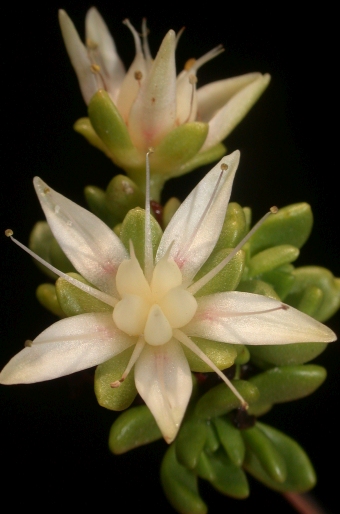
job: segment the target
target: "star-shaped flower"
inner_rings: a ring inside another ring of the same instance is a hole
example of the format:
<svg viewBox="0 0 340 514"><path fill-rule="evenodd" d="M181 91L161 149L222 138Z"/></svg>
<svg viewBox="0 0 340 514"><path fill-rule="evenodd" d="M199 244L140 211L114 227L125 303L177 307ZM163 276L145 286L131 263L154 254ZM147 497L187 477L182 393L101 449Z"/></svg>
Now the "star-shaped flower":
<svg viewBox="0 0 340 514"><path fill-rule="evenodd" d="M84 100L89 106L89 118L79 119L75 126L76 130L81 133L94 145L101 149L137 183L143 182L145 154L150 147L154 148L152 173L162 185L168 178L184 174L199 166L221 158L225 153L225 148L221 143L244 117L266 88L270 80L270 75L256 72L210 83L197 89L197 72L201 66L223 51L220 45L198 59L190 59L176 78L175 52L179 36L172 29L167 33L153 61L148 44L146 21L142 25L142 39L128 20L124 21L132 33L135 42L136 56L127 72L116 50L115 44L103 19L95 8L91 8L86 15L86 30L85 45L81 40L72 22L64 10L60 10L59 17L62 33L69 56L77 75Z"/></svg>
<svg viewBox="0 0 340 514"><path fill-rule="evenodd" d="M5 366L0 375L0 384L30 383L47 380L69 374L107 361L132 346L133 350L128 366L120 379L110 385L117 388L133 367L136 388L151 411L166 441L170 442L175 438L189 401L192 389L191 371L182 347L187 347L221 376L245 405L244 400L220 370L198 347L192 338L197 337L224 343L258 345L303 342L330 342L337 338L329 328L297 310L273 299L254 294L238 292L222 292L200 296L199 292L228 263L229 256L202 278L194 279L213 251L222 229L234 177L239 161L239 152L235 152L220 161L195 188L176 212L162 236L154 260L153 253L150 215L146 204L144 257L142 266L138 260L131 242L129 252L113 231L94 215L53 190L36 176L34 183L40 201L51 229L63 250L78 271L93 287L68 278L74 285L108 305L109 311L80 314L57 322L44 331Z"/></svg>

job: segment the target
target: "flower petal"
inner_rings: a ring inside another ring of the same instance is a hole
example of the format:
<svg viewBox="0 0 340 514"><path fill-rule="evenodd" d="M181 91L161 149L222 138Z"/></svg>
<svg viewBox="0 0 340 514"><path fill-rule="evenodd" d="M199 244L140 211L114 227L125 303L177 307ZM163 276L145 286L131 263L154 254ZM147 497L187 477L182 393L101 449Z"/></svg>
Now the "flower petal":
<svg viewBox="0 0 340 514"><path fill-rule="evenodd" d="M91 283L104 292L116 297L115 277L119 264L128 257L127 251L117 236L96 216L55 191L48 186L38 177L34 177L34 186L50 227L60 246L79 273Z"/></svg>
<svg viewBox="0 0 340 514"><path fill-rule="evenodd" d="M336 340L336 336L331 329L305 314L276 300L261 295L232 291L234 292L221 293L197 298L198 306L194 319L183 330L187 335L200 337L221 342L236 343L250 345L265 345L286 344L302 342L321 342L326 343Z"/></svg>
<svg viewBox="0 0 340 514"><path fill-rule="evenodd" d="M192 389L192 381L190 369L180 344L173 339L162 346L155 346L145 345L141 355L135 365L135 381L138 392L146 403L153 415L166 441L170 444L175 438L187 407L190 397Z"/></svg>
<svg viewBox="0 0 340 514"><path fill-rule="evenodd" d="M156 146L167 133L174 128L175 124L176 110L176 78L175 55L176 37L174 31L170 30L164 38L150 71L146 80L142 82L137 98L131 108L128 125L131 137L133 142L138 149L145 151L151 146Z"/></svg>
<svg viewBox="0 0 340 514"><path fill-rule="evenodd" d="M268 85L270 80L270 75L266 74L262 75L235 94L215 115L209 122L209 130L207 138L201 150L204 151L214 146L227 137L230 133L244 117L255 103Z"/></svg>
<svg viewBox="0 0 340 514"><path fill-rule="evenodd" d="M33 341L32 346L25 348L10 360L0 374L0 383L7 385L22 383L33 383L61 377L99 364L118 354L136 342L136 338L132 338L117 329L113 322L111 313L88 313L64 319L55 323L45 330Z"/></svg>
<svg viewBox="0 0 340 514"><path fill-rule="evenodd" d="M86 33L86 41L89 40L97 46L97 48L93 50L94 60L101 68L100 72L105 82L105 88L115 103L116 101L120 87L125 75L125 68L116 50L116 47L113 39L103 19L95 7L91 7L87 12L85 21Z"/></svg>
<svg viewBox="0 0 340 514"><path fill-rule="evenodd" d="M59 21L64 42L70 59L77 76L82 94L85 102L87 104L98 89L97 79L91 70L91 63L88 56L88 51L80 39L73 23L64 10L59 10Z"/></svg>
<svg viewBox="0 0 340 514"><path fill-rule="evenodd" d="M262 76L258 71L254 73L250 73L222 80L212 82L202 87L197 90L198 119L205 122L209 122L216 112L224 106L231 98L245 87L253 82L257 79Z"/></svg>
<svg viewBox="0 0 340 514"><path fill-rule="evenodd" d="M240 151L236 151L221 160L203 179L195 188L185 200L172 218L163 235L156 256L156 263L163 256L172 244L169 256L173 258L181 270L184 281L190 281L204 263L211 253L221 232L231 192L234 177L239 161ZM227 165L228 169L221 174L221 164ZM209 204L208 212L204 211Z"/></svg>

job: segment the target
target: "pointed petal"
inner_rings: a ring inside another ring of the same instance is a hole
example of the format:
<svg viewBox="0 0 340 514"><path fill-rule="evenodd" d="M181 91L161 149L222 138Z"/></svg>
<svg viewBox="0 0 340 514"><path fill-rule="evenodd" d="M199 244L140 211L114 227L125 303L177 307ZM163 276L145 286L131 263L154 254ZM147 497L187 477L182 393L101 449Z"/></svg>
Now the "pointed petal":
<svg viewBox="0 0 340 514"><path fill-rule="evenodd" d="M192 380L189 367L180 344L173 339L169 342L161 346L154 346L146 345L142 353L135 366L135 381L137 389L139 393L151 411L167 443L172 442L177 433L191 395L192 387Z"/></svg>
<svg viewBox="0 0 340 514"><path fill-rule="evenodd" d="M175 126L176 106L176 78L175 55L176 37L174 31L170 30L164 38L147 78L142 84L138 95L131 109L128 123L131 137L136 147L145 151L151 146L156 146L165 135Z"/></svg>
<svg viewBox="0 0 340 514"><path fill-rule="evenodd" d="M97 80L91 69L91 63L89 59L87 49L81 41L73 23L64 10L59 10L59 21L64 42L73 67L76 73L85 103L88 104L92 96L94 95L98 88Z"/></svg>
<svg viewBox="0 0 340 514"><path fill-rule="evenodd" d="M260 295L233 291L235 292L221 293L197 298L198 306L195 317L185 328L185 333L190 336L197 336L221 342L236 343L251 345L264 345L287 344L301 342L321 342L326 343L336 340L336 336L332 330L309 316L289 306L285 309L280 308L283 304L276 300ZM279 310L268 311L275 308Z"/></svg>
<svg viewBox="0 0 340 514"><path fill-rule="evenodd" d="M135 57L123 81L117 101L117 107L125 122L127 123L129 116L131 107L139 92L141 85L147 78L147 71L145 59L143 53L139 34L137 32L127 19L123 22L130 30L134 38L136 53Z"/></svg>
<svg viewBox="0 0 340 514"><path fill-rule="evenodd" d="M202 87L197 90L198 115L198 119L208 123L219 109L220 109L236 94L250 84L262 76L260 72L250 73L210 83Z"/></svg>
<svg viewBox="0 0 340 514"><path fill-rule="evenodd" d="M89 313L67 318L57 322L41 333L33 342L32 346L25 348L10 360L0 374L0 383L8 385L22 383L33 383L61 377L99 364L118 354L136 342L136 338L132 338L116 328L113 322L111 313Z"/></svg>
<svg viewBox="0 0 340 514"><path fill-rule="evenodd" d="M221 160L203 179L194 189L176 212L166 229L161 240L156 257L156 263L165 254L171 244L172 244L169 256L173 258L181 270L184 281L190 281L204 263L214 248L222 228L231 192L234 176L239 162L240 152L236 151ZM203 212L211 200L218 183L217 191L207 213ZM221 164L227 165L228 169L221 174Z"/></svg>
<svg viewBox="0 0 340 514"><path fill-rule="evenodd" d="M128 257L127 251L117 236L96 216L50 188L38 177L34 177L34 186L50 227L61 247L78 272L91 283L104 292L116 296L115 278L119 264Z"/></svg>
<svg viewBox="0 0 340 514"><path fill-rule="evenodd" d="M86 41L90 40L93 44L97 45L97 49L93 50L94 61L101 67L101 74L104 78L105 82L105 88L110 95L113 101L116 102L120 87L125 75L125 68L117 52L114 41L103 19L95 7L91 7L87 13L85 21L86 35Z"/></svg>
<svg viewBox="0 0 340 514"><path fill-rule="evenodd" d="M266 74L261 76L243 88L230 99L216 114L209 122L209 130L207 138L203 146L201 151L207 150L209 148L224 140L237 125L245 116L261 95L268 85L270 80L270 75Z"/></svg>

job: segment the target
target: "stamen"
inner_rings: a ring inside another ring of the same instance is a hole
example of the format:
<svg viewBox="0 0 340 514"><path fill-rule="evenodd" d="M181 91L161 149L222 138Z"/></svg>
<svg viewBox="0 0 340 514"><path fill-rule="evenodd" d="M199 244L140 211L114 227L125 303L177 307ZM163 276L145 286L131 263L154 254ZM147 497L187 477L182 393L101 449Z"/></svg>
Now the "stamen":
<svg viewBox="0 0 340 514"><path fill-rule="evenodd" d="M13 232L10 228L5 231L5 235L10 238L13 242L21 248L35 259L57 275L61 277L79 289L90 295L95 298L113 307L117 304L118 300L115 298L103 292L96 289L91 286L87 285L59 270L32 251L27 247L13 237L12 238Z"/></svg>
<svg viewBox="0 0 340 514"><path fill-rule="evenodd" d="M124 24L128 27L132 34L134 39L135 44L136 54L141 54L143 55L141 43L140 38L140 36L136 30L131 24L129 19L125 19L124 21L123 19L123 24Z"/></svg>
<svg viewBox="0 0 340 514"><path fill-rule="evenodd" d="M281 304L280 306L274 308L261 310L257 311L247 311L241 312L243 311L233 312L220 311L216 310L213 315L223 318L248 316L262 314L266 314L270 312L279 311L277 310L282 310L286 311L289 310L289 306L285 304Z"/></svg>
<svg viewBox="0 0 340 514"><path fill-rule="evenodd" d="M116 381L111 383L110 386L111 388L115 388L119 387L126 378L131 370L133 366L139 357L144 347L145 343L145 339L141 336L138 340L133 351L126 369L125 370L122 376L119 380Z"/></svg>
<svg viewBox="0 0 340 514"><path fill-rule="evenodd" d="M242 409L248 409L248 404L240 394L231 382L224 374L206 355L188 336L181 331L177 329L173 329L173 336L197 355L204 362L214 371L218 374L218 375L226 384L240 401Z"/></svg>
<svg viewBox="0 0 340 514"><path fill-rule="evenodd" d="M153 268L153 250L152 245L151 224L150 215L151 217L150 206L150 165L149 158L150 154L154 152L153 148L149 148L148 152L146 154L146 187L145 210L145 238L144 261L144 274L149 284L152 278Z"/></svg>
<svg viewBox="0 0 340 514"><path fill-rule="evenodd" d="M176 35L176 49L179 41L179 40L183 33L185 29L185 27L182 27Z"/></svg>
<svg viewBox="0 0 340 514"><path fill-rule="evenodd" d="M146 61L146 62L149 66L152 62L152 57L149 46L148 39L149 30L147 26L146 18L143 18L142 23L142 28L143 48L144 54Z"/></svg>
<svg viewBox="0 0 340 514"><path fill-rule="evenodd" d="M213 278L229 263L236 254L271 214L275 214L278 212L278 208L275 206L271 207L270 211L265 214L254 226L242 240L233 250L230 254L204 276L192 285L188 287L188 291L194 295L196 293Z"/></svg>
<svg viewBox="0 0 340 514"><path fill-rule="evenodd" d="M188 123L191 117L194 105L195 87L196 87L197 79L196 75L192 74L190 75L189 76L189 82L192 86L191 96L190 101L190 107L188 115L184 122L184 123Z"/></svg>
<svg viewBox="0 0 340 514"><path fill-rule="evenodd" d="M176 261L181 264L185 261L185 257L191 246L196 236L199 231L200 227L210 208L216 196L217 192L223 173L226 168L223 162L221 165L221 172L217 181L213 192L206 207L203 212L199 220L195 229L192 233L191 237L182 250L176 257Z"/></svg>
<svg viewBox="0 0 340 514"><path fill-rule="evenodd" d="M142 72L138 70L139 71L135 71L134 74L135 79L138 81L140 87L141 85L141 81L143 77L143 76Z"/></svg>

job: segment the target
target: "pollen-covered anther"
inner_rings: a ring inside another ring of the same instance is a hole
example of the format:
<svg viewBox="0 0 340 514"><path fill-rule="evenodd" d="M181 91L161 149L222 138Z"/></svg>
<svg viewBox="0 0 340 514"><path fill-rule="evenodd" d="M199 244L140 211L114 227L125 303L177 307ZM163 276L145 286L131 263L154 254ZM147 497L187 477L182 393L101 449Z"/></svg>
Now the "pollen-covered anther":
<svg viewBox="0 0 340 514"><path fill-rule="evenodd" d="M189 77L189 83L192 85L196 84L198 80L196 75L192 74Z"/></svg>
<svg viewBox="0 0 340 514"><path fill-rule="evenodd" d="M222 163L221 166L220 165L222 171L224 171L228 170L228 165L226 163Z"/></svg>
<svg viewBox="0 0 340 514"><path fill-rule="evenodd" d="M7 237L11 237L13 234L13 230L9 229L7 229L5 230L5 234Z"/></svg>
<svg viewBox="0 0 340 514"><path fill-rule="evenodd" d="M99 65L95 64L91 64L90 68L92 72L93 73L95 74L100 73L101 69Z"/></svg>
<svg viewBox="0 0 340 514"><path fill-rule="evenodd" d="M96 42L89 38L87 38L86 41L86 46L88 49L89 50L96 50L98 48L98 44Z"/></svg>
<svg viewBox="0 0 340 514"><path fill-rule="evenodd" d="M116 388L120 387L122 383L123 383L125 379L123 378L121 378L121 379L114 382L110 383L110 387L112 388Z"/></svg>
<svg viewBox="0 0 340 514"><path fill-rule="evenodd" d="M273 206L270 208L270 212L273 214L276 214L278 211L279 210L277 206Z"/></svg>
<svg viewBox="0 0 340 514"><path fill-rule="evenodd" d="M194 58L189 58L191 59L187 60L184 66L184 70L187 71L189 71L194 65L196 61L196 59Z"/></svg>
<svg viewBox="0 0 340 514"><path fill-rule="evenodd" d="M139 83L142 80L143 76L142 72L138 70L134 72L134 77Z"/></svg>

